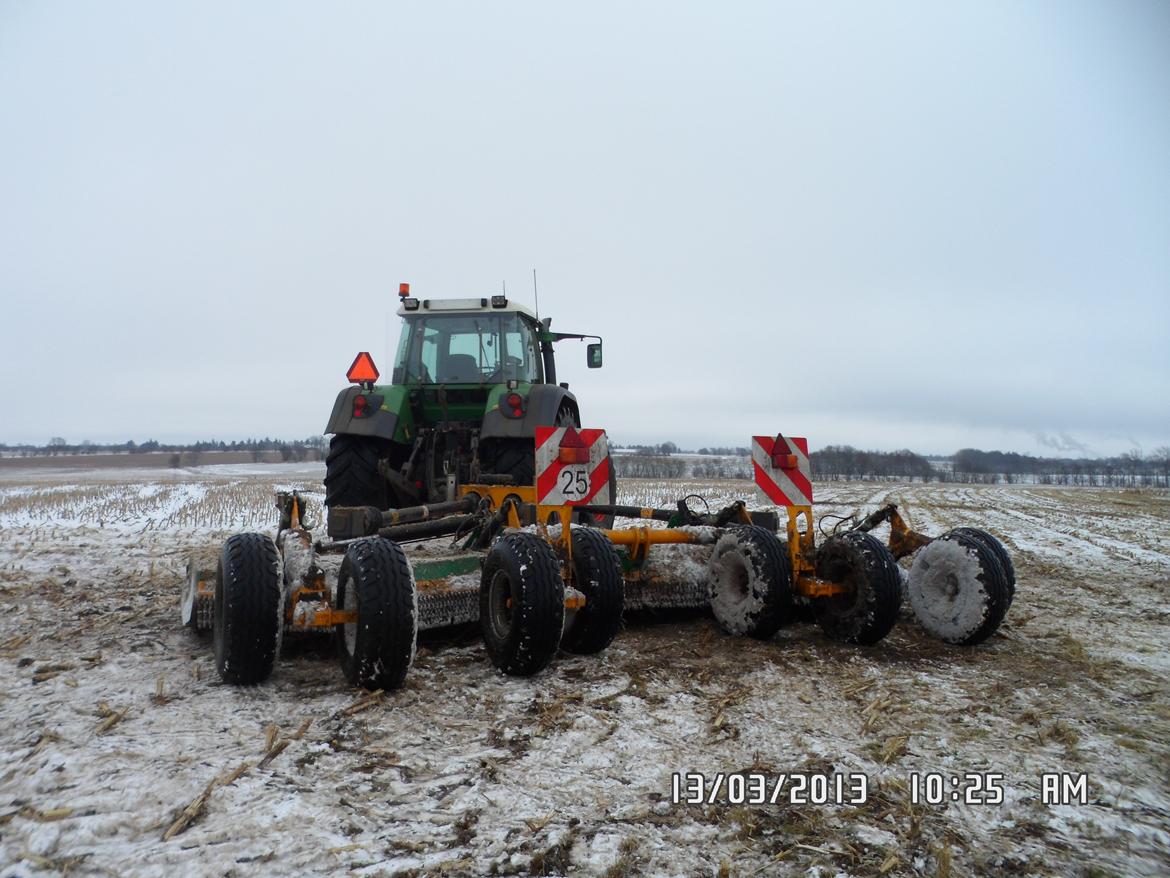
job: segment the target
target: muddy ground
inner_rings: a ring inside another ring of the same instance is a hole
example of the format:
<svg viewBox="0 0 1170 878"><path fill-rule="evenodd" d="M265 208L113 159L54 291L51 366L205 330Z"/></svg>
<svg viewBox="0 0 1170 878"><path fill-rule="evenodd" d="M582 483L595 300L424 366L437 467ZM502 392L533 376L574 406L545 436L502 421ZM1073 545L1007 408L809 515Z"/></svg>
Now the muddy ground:
<svg viewBox="0 0 1170 878"><path fill-rule="evenodd" d="M886 640L866 649L832 643L810 624L794 624L767 643L727 637L703 614L635 618L600 657L563 657L534 679L505 679L490 666L473 628L426 637L403 690L374 698L345 684L328 640L289 640L272 680L254 688L225 687L215 673L209 641L178 626L178 592L187 553L241 529L273 529L272 487L319 487L320 472L303 466L207 467L177 472L4 473L0 480L0 664L0 876L45 874L666 875L1155 875L1170 872L1170 495L1111 490L850 483L817 485L819 513L847 513L893 499L903 504L916 528L934 533L966 523L994 531L1013 553L1019 581L1016 600L1000 633L975 649L945 646L927 637L907 614ZM702 806L671 801L675 772L787 774L866 775L865 802L824 804L737 804L723 790ZM962 780L968 772L1002 774L1000 804L911 804L911 778L930 772ZM651 503L697 491L722 501L744 491L745 483L629 483L622 486L622 502ZM1040 778L1047 771L1087 775L1086 803L1046 804Z"/></svg>

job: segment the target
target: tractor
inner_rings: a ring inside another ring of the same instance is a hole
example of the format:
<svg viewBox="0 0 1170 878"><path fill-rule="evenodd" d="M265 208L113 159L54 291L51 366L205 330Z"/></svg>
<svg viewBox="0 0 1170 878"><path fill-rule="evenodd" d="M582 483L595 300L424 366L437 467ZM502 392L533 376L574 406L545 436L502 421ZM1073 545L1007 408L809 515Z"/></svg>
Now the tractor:
<svg viewBox="0 0 1170 878"><path fill-rule="evenodd" d="M378 384L379 374L369 354L360 352L347 374L352 385L337 395L325 432L332 435L326 462L326 507L402 508L455 500L458 484L534 484L534 436L536 426L581 426L580 408L566 381L558 384L553 343L566 339L597 339L587 346L587 367L602 367L602 342L598 336L550 331L551 318L543 318L503 295L464 299L421 299L410 296L409 284L401 284L398 314L404 321L389 384ZM616 501L616 483L611 466L609 490L603 502ZM612 524L611 516L590 523Z"/></svg>

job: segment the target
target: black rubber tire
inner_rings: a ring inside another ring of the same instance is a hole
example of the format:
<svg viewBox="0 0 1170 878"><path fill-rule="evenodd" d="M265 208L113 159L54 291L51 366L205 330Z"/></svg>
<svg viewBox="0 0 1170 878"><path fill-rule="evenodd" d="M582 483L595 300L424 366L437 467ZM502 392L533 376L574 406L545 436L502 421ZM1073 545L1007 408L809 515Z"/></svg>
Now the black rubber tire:
<svg viewBox="0 0 1170 878"><path fill-rule="evenodd" d="M858 531L850 531L830 537L817 549L815 566L817 578L838 584L851 586L850 593L812 599L813 612L818 624L830 638L844 642L865 645L877 643L889 633L897 619L902 599L901 578L898 565L887 547L869 533Z"/></svg>
<svg viewBox="0 0 1170 878"><path fill-rule="evenodd" d="M983 529L972 527L955 528L953 532L966 534L984 543L995 555L1004 574L1007 588L1007 606L1009 610L1014 598L1016 587L1016 576L1013 562L1006 548L998 538Z"/></svg>
<svg viewBox="0 0 1170 878"><path fill-rule="evenodd" d="M378 461L390 454L392 443L381 438L338 434L332 438L326 459L325 492L325 503L326 507L341 506L372 506L382 510L390 508L393 496L389 486L378 470Z"/></svg>
<svg viewBox="0 0 1170 878"><path fill-rule="evenodd" d="M509 474L513 476L514 484L524 486L535 486L535 437L514 439L494 439L490 441L488 462L484 467L485 471L497 474ZM560 427L565 426L580 426L571 409L563 406L559 409L552 426Z"/></svg>
<svg viewBox="0 0 1170 878"><path fill-rule="evenodd" d="M417 639L417 594L411 567L401 547L389 539L375 537L357 540L348 547L340 569L336 594L336 607L342 610L357 610L357 623L336 625L335 635L343 673L350 684L371 689L393 690L401 686L414 659Z"/></svg>
<svg viewBox="0 0 1170 878"><path fill-rule="evenodd" d="M281 594L280 560L276 546L268 535L245 533L231 536L224 543L218 564L213 609L213 639L216 668L221 678L229 684L257 684L270 676L277 656L281 626L280 612Z"/></svg>
<svg viewBox="0 0 1170 878"><path fill-rule="evenodd" d="M912 606L919 623L934 637L955 645L974 645L982 642L994 633L1002 622L1010 602L1006 575L995 552L981 539L961 528L949 531L918 551L909 575L908 589ZM957 545L962 551L957 554L952 547Z"/></svg>
<svg viewBox="0 0 1170 878"><path fill-rule="evenodd" d="M574 527L572 531L572 585L586 596L586 606L573 612L572 617L566 626L560 645L565 651L578 654L594 654L606 648L621 630L624 605L624 582L619 558L609 538L603 532L587 527Z"/></svg>
<svg viewBox="0 0 1170 878"><path fill-rule="evenodd" d="M509 474L513 476L513 484L520 486L531 486L535 484L535 450L534 439L492 439L490 447L490 461L485 462L483 470L495 474Z"/></svg>
<svg viewBox="0 0 1170 878"><path fill-rule="evenodd" d="M511 532L503 535L494 542L484 561L480 590L480 624L486 648L492 663L507 675L531 676L546 667L558 651L564 626L564 584L557 559L550 545L536 534L527 532Z"/></svg>
<svg viewBox="0 0 1170 878"><path fill-rule="evenodd" d="M792 573L787 545L771 531L755 525L729 527L717 540L708 563L711 608L720 626L729 634L753 637L764 640L771 638L779 628L791 621L793 613Z"/></svg>

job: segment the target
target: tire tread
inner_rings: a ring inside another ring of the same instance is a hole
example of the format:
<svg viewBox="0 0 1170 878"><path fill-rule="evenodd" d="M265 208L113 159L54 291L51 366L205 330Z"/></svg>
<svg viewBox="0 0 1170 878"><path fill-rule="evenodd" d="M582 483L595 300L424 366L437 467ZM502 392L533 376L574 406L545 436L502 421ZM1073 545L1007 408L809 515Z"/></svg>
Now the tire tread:
<svg viewBox="0 0 1170 878"><path fill-rule="evenodd" d="M244 533L231 536L225 542L221 553L217 581L214 639L217 670L225 682L245 685L261 682L271 674L278 650L281 622L279 615L281 592L278 551L272 540L264 534Z"/></svg>

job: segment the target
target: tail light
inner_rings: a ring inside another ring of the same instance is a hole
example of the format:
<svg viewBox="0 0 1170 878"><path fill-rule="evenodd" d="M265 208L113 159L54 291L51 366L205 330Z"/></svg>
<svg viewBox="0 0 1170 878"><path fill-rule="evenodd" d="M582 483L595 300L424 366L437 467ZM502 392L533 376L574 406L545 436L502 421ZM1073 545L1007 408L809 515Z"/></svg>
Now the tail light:
<svg viewBox="0 0 1170 878"><path fill-rule="evenodd" d="M523 417L526 404L525 397L514 391L507 394L502 400L500 408L502 413L507 417L514 418L519 418Z"/></svg>
<svg viewBox="0 0 1170 878"><path fill-rule="evenodd" d="M798 465L796 455L788 453L788 444L782 435L778 433L774 440L774 444L771 456L771 463L776 469L789 470L796 469Z"/></svg>
<svg viewBox="0 0 1170 878"><path fill-rule="evenodd" d="M369 402L366 396L359 395L353 398L353 417L358 418L366 417L369 413Z"/></svg>
<svg viewBox="0 0 1170 878"><path fill-rule="evenodd" d="M565 432L559 446L558 457L559 463L572 464L589 463L590 458L589 448L574 427L568 427Z"/></svg>

